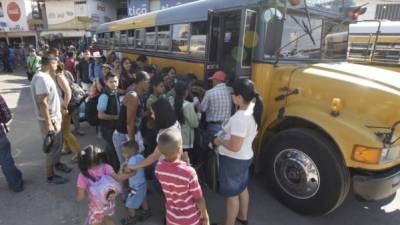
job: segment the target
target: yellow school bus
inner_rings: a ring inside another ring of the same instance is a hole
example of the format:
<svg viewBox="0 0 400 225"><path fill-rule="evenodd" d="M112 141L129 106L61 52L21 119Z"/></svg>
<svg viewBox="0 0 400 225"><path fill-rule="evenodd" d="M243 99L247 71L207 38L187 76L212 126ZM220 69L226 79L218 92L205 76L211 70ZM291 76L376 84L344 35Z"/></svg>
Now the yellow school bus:
<svg viewBox="0 0 400 225"><path fill-rule="evenodd" d="M400 73L377 67L346 62L346 51L341 50L333 51L324 39L331 33L346 32L348 28L348 12L351 8L341 0L309 0L305 1L267 0L201 0L175 7L104 24L99 27L97 33L98 43L105 49L118 51L125 57L135 58L141 54L148 56L150 63L155 64L159 67L174 66L179 74L193 73L201 79L207 79L215 70L224 70L234 79L245 77L252 79L263 98L264 106L263 118L258 137L254 144L255 157L254 162L256 170L262 172L272 193L276 198L295 211L307 215L322 215L334 211L350 193L367 200L377 200L392 196L400 186L400 144L397 140L400 134L398 127L400 116Z"/></svg>
<svg viewBox="0 0 400 225"><path fill-rule="evenodd" d="M370 64L400 72L400 21L385 21L377 20L375 21L362 21L349 25L348 52L348 61L365 64Z"/></svg>

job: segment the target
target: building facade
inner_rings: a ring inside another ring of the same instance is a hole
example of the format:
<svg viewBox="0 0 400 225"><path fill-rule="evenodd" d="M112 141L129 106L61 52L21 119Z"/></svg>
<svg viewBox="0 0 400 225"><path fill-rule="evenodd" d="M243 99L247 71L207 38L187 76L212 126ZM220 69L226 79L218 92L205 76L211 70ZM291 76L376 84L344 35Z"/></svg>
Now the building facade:
<svg viewBox="0 0 400 225"><path fill-rule="evenodd" d="M32 23L32 0L0 0L0 40L9 44L15 44L24 42L31 44L35 44L37 40L37 33L35 27Z"/></svg>
<svg viewBox="0 0 400 225"><path fill-rule="evenodd" d="M362 5L366 4L367 10L365 14L360 16L358 20L367 20L382 19L396 21L400 21L400 0L381 0L377 1L365 0L356 0L354 1L358 4L356 5Z"/></svg>
<svg viewBox="0 0 400 225"><path fill-rule="evenodd" d="M114 0L45 0L45 6L46 24L40 34L41 38L55 46L59 47L71 44L75 44L80 41L86 41L92 37L98 25L107 22L117 19L117 7Z"/></svg>

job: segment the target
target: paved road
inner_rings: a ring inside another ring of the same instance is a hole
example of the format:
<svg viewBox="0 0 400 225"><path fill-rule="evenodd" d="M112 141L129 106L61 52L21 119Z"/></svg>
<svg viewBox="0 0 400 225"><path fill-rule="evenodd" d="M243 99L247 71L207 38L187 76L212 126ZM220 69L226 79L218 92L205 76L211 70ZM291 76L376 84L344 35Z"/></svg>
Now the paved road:
<svg viewBox="0 0 400 225"><path fill-rule="evenodd" d="M8 191L4 176L0 172L0 225L39 225L82 224L86 214L86 203L78 203L74 200L75 194L75 180L77 176L78 170L74 164L74 172L67 176L72 180L69 184L61 186L49 186L45 183L44 162L44 156L40 149L41 141L36 120L35 121L29 85L24 76L13 74L0 74L0 92L6 99L14 114L14 118L11 123L9 137L13 146L13 154L19 167L23 172L26 183L26 191L18 194ZM393 199L370 203L357 202L353 197L349 197L341 207L329 215L322 217L305 217L294 213L278 202L265 190L265 186L259 177L254 177L249 188L251 193L250 216L251 225L323 225L370 225L398 225L400 221L400 193ZM206 198L210 214L213 221L221 221L224 214L224 200L213 193L206 191ZM154 193L149 196L150 202L154 216L148 221L141 224L147 225L161 224L162 210L161 196ZM84 124L87 135L79 139L82 146L92 143L102 143L96 138L94 129ZM120 207L115 218L117 219L124 215L124 209ZM64 157L63 161L69 163L69 157Z"/></svg>

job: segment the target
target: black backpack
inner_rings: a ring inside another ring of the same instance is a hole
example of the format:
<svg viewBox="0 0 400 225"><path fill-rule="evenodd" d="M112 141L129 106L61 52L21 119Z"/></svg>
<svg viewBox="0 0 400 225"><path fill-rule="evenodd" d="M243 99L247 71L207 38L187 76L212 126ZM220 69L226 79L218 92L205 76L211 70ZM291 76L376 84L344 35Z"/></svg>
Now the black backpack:
<svg viewBox="0 0 400 225"><path fill-rule="evenodd" d="M71 113L76 109L80 107L81 103L84 101L87 96L86 92L76 83L75 84L74 79L72 75L69 71L65 70L63 74L66 79L71 90L71 99L68 106L68 111ZM59 82L58 78L60 77L57 76L57 86L60 88ZM61 97L64 97L64 93L62 93L63 96Z"/></svg>
<svg viewBox="0 0 400 225"><path fill-rule="evenodd" d="M100 121L98 117L97 105L99 97L99 94L98 96L92 97L86 102L85 113L86 121L92 126L98 126L100 123Z"/></svg>
<svg viewBox="0 0 400 225"><path fill-rule="evenodd" d="M65 76L68 81L71 91L71 98L70 102L68 106L68 110L71 112L72 112L77 108L79 108L81 104L85 99L87 96L86 92L76 83L74 82L72 74L68 71L65 71Z"/></svg>

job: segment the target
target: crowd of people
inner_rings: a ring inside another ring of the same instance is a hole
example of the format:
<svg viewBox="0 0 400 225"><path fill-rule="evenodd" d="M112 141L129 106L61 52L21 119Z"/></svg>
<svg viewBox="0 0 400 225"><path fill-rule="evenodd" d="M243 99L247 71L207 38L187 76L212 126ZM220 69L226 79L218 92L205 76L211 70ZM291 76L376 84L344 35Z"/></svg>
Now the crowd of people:
<svg viewBox="0 0 400 225"><path fill-rule="evenodd" d="M178 74L174 67L158 68L150 63L146 56L141 55L135 60L127 58L120 59L114 51L103 55L101 50L92 45L86 51L78 52L71 46L62 55L58 49L45 49L39 54L32 48L26 62L27 70L27 77L31 82L31 89L37 118L44 141L43 150L46 154L47 183L52 184L65 184L69 180L55 172L70 173L73 169L61 162L62 155L73 153L72 161L77 162L80 172L77 182L77 199L82 200L88 195L89 212L85 224L115 224L111 218L115 210L115 196L121 192L128 212L126 218L121 219L122 224L133 224L145 220L151 216L150 207L146 200L148 189L163 193L166 212L165 223L182 225L187 224L210 224L201 184L204 148L217 149L219 154L219 193L226 198L226 218L223 224L233 225L237 222L246 225L248 216L249 194L247 188L249 177L249 169L253 156L252 144L260 124L262 109L262 103L252 81L245 79L235 80L230 88L227 84L228 76L222 71L216 71L210 79L212 88L206 91L205 81L198 80L194 74ZM85 135L80 126L80 114L84 108L86 119L96 130L105 142L104 148L94 145L82 148L75 135ZM22 175L14 165L10 176L20 177L18 181L8 180L11 187L18 191L23 189ZM72 132L71 119L75 127ZM1 122L6 123L6 119L0 118ZM202 144L198 143L199 139L203 140Z"/></svg>

